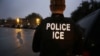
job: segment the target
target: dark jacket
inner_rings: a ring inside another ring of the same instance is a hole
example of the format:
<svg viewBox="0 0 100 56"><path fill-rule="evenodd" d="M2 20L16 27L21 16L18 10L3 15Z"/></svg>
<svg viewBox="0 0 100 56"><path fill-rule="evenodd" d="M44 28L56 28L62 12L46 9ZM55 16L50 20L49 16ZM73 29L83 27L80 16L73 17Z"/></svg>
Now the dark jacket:
<svg viewBox="0 0 100 56"><path fill-rule="evenodd" d="M75 25L70 19L64 18L65 17L61 14L53 14L52 16L47 18L42 21L42 22L37 28L33 38L33 42L32 47L34 52L40 52L40 56L74 56L76 54L80 54L81 49L81 45L82 41L81 43L82 39L82 36L79 30Z"/></svg>

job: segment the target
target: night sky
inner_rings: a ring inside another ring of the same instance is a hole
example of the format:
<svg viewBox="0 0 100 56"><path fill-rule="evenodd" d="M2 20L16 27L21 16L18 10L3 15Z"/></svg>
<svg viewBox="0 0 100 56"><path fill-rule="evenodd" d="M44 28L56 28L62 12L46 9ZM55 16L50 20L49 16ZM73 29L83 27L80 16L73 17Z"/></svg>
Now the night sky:
<svg viewBox="0 0 100 56"><path fill-rule="evenodd" d="M10 17L14 18L19 17L23 18L30 14L34 12L34 13L38 13L39 14L44 18L50 16L51 14L49 7L50 3L50 0L0 0L0 18L6 18ZM64 14L67 18L68 17L72 16L70 15L76 8L77 10L77 8L80 4L81 2L82 4L82 0L66 0L66 11L65 9Z"/></svg>

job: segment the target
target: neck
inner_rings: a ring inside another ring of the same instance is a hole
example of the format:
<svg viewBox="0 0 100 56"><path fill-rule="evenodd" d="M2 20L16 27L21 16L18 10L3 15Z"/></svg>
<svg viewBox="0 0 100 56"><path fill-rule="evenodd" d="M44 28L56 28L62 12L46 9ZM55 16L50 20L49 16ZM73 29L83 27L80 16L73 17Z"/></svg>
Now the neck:
<svg viewBox="0 0 100 56"><path fill-rule="evenodd" d="M53 14L63 14L63 11L52 11Z"/></svg>
<svg viewBox="0 0 100 56"><path fill-rule="evenodd" d="M52 13L52 17L64 17L64 15L59 13Z"/></svg>

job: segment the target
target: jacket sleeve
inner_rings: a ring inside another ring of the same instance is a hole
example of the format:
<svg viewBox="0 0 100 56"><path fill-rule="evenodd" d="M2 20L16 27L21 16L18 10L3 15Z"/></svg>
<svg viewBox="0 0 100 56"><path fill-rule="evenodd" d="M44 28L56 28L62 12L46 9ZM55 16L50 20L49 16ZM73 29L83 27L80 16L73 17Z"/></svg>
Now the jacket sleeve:
<svg viewBox="0 0 100 56"><path fill-rule="evenodd" d="M80 54L78 55L82 54L83 48L83 40L82 39L83 33L81 29L78 25L74 25L77 27L75 27L75 31L76 35L75 33L76 38L75 45L75 54Z"/></svg>
<svg viewBox="0 0 100 56"><path fill-rule="evenodd" d="M40 40L41 36L41 32L40 27L39 25L36 29L35 33L33 37L32 48L33 52L39 52L40 50L40 44L41 38Z"/></svg>
<svg viewBox="0 0 100 56"><path fill-rule="evenodd" d="M75 37L74 42L75 40L73 48L73 53L76 55L81 55L83 50L83 41L82 36L83 38L83 33L84 33L82 28L71 19L69 19L69 20L73 26Z"/></svg>

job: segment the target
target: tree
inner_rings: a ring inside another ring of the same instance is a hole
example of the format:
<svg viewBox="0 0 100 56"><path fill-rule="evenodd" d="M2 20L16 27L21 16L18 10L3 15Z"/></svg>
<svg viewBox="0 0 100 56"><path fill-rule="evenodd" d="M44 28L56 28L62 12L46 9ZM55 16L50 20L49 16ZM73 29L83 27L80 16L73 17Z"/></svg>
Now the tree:
<svg viewBox="0 0 100 56"><path fill-rule="evenodd" d="M83 17L90 13L89 8L90 10L89 5L90 7L90 3L86 2L84 2L80 5L82 6L77 7L79 8L73 12L72 11L71 18L76 22L82 18Z"/></svg>
<svg viewBox="0 0 100 56"><path fill-rule="evenodd" d="M82 5L78 7L77 10L73 11L71 15L71 17L74 21L75 22L79 21L81 19L92 12L100 8L100 2L95 2L97 1L90 3L86 1L85 1L81 4ZM92 3L93 3L93 4L92 5Z"/></svg>
<svg viewBox="0 0 100 56"><path fill-rule="evenodd" d="M36 20L38 17L41 21L42 19L42 18L39 14L35 13L31 13L33 14L28 14L30 15L26 16L27 24L30 24L31 28L32 27L38 26L36 24Z"/></svg>

